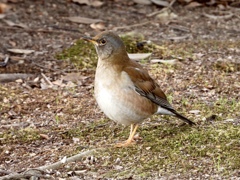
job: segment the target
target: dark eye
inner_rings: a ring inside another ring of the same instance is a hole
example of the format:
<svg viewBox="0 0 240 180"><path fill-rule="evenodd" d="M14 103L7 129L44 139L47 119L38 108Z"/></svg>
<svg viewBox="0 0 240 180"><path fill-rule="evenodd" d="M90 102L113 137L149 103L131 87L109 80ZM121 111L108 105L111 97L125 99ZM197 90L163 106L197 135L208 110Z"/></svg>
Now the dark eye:
<svg viewBox="0 0 240 180"><path fill-rule="evenodd" d="M105 45L106 44L106 40L105 39L101 39L99 42L99 45Z"/></svg>

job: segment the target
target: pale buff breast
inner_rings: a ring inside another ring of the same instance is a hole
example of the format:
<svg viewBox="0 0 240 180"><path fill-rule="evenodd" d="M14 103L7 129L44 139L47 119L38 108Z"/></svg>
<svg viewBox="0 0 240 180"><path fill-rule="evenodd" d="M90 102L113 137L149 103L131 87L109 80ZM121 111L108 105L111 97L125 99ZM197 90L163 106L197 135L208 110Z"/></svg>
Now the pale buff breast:
<svg viewBox="0 0 240 180"><path fill-rule="evenodd" d="M95 84L95 97L98 104L100 108L106 115L108 117L118 123L126 125L129 125L133 123L139 123L153 114L157 112L157 105L153 103L145 97L141 96L135 92L133 84L127 74L127 73L123 72L119 75L115 74L109 74L112 73L109 69L101 70L101 75L98 68L96 73Z"/></svg>

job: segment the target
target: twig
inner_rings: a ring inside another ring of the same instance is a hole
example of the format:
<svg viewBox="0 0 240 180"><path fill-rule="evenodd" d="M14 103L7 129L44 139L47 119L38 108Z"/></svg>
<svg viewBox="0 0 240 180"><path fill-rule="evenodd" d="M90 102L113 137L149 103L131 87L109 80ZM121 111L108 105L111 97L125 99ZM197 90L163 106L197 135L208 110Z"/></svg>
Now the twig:
<svg viewBox="0 0 240 180"><path fill-rule="evenodd" d="M49 165L42 166L35 168L29 169L22 173L15 173L11 174L1 177L0 176L0 180L8 180L25 178L36 177L40 177L49 178L45 176L44 177L45 170L55 170L59 168L64 164L71 162L73 162L78 161L82 159L82 157L95 153L97 150L98 149L93 149L91 150L85 151L76 155L70 157L54 163ZM100 150L99 148L98 150Z"/></svg>
<svg viewBox="0 0 240 180"><path fill-rule="evenodd" d="M229 19L233 17L234 15L234 14L230 12L229 14L224 15L220 15L218 16L205 13L203 13L204 16L209 18L212 19L216 20L221 19Z"/></svg>
<svg viewBox="0 0 240 180"><path fill-rule="evenodd" d="M50 81L44 73L41 73L41 74L43 78L46 82L48 85L53 86L52 82Z"/></svg>
<svg viewBox="0 0 240 180"><path fill-rule="evenodd" d="M3 83L10 82L14 81L18 79L25 79L29 77L31 77L34 75L32 74L28 74L18 73L15 73L11 74L0 74L0 83Z"/></svg>
<svg viewBox="0 0 240 180"><path fill-rule="evenodd" d="M39 167L36 169L43 170L51 169L53 170L58 169L62 164L71 162L78 161L83 157L94 153L95 151L96 153L96 149L92 149L94 150L89 150L76 155L70 157L65 159L64 161L62 160L52 164L44 166Z"/></svg>

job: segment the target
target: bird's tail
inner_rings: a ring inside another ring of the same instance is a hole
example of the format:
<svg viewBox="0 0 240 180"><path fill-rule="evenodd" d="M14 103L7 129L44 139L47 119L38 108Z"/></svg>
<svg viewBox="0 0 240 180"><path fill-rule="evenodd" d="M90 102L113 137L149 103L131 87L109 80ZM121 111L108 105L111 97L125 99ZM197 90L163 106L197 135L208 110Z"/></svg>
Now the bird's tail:
<svg viewBox="0 0 240 180"><path fill-rule="evenodd" d="M178 118L182 120L190 125L196 125L196 124L187 118L175 111L171 113L175 113L173 114Z"/></svg>

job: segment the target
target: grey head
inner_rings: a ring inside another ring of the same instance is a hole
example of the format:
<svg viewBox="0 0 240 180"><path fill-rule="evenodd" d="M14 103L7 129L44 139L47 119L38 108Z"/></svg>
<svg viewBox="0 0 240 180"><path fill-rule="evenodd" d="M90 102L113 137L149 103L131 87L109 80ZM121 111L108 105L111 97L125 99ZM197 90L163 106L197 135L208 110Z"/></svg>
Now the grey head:
<svg viewBox="0 0 240 180"><path fill-rule="evenodd" d="M99 59L99 60L106 61L114 61L124 59L127 55L127 54L124 43L123 42L119 36L115 33L111 31L105 31L101 33L92 38L88 37L84 37L85 40L92 42L95 46Z"/></svg>

